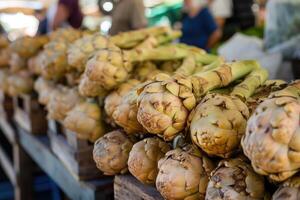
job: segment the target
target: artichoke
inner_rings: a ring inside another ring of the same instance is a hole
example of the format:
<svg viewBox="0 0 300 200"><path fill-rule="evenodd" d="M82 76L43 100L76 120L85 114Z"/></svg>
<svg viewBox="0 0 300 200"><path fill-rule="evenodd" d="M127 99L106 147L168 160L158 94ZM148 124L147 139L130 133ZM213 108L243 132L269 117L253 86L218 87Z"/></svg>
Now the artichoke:
<svg viewBox="0 0 300 200"><path fill-rule="evenodd" d="M78 93L76 88L71 89L67 87L62 86L58 86L53 92L51 92L50 98L47 107L48 113L48 117L55 120L60 121L64 120L68 112L72 110L75 106L75 105L81 101L81 98Z"/></svg>
<svg viewBox="0 0 300 200"><path fill-rule="evenodd" d="M156 65L151 62L142 62L137 66L135 71L133 73L135 78L143 82L150 79L156 75L162 72L161 70L157 69Z"/></svg>
<svg viewBox="0 0 300 200"><path fill-rule="evenodd" d="M67 62L67 55L68 43L67 43L60 41L54 41L56 42L51 42L46 45L44 50L40 56L41 68L42 75L45 79L52 80L57 80L61 78L66 74L69 69L69 66Z"/></svg>
<svg viewBox="0 0 300 200"><path fill-rule="evenodd" d="M30 93L33 89L33 83L34 85L33 79L28 71L19 71L18 73L10 75L7 80L8 86L8 94L11 96L18 96L18 95Z"/></svg>
<svg viewBox="0 0 300 200"><path fill-rule="evenodd" d="M254 91L264 83L268 76L267 70L258 69L249 74L245 80L235 87L234 88L230 95L214 93L206 95L203 99L197 106L193 112L193 115L190 126L191 137L194 143L209 155L227 158L239 148L241 138L245 132L247 121L250 115L247 106L244 102Z"/></svg>
<svg viewBox="0 0 300 200"><path fill-rule="evenodd" d="M300 199L300 190L299 192L300 186L300 177L296 175L283 183L272 196L272 200L296 200Z"/></svg>
<svg viewBox="0 0 300 200"><path fill-rule="evenodd" d="M49 102L50 97L52 92L54 91L55 87L54 83L51 82L46 80L41 77L40 77L35 81L34 86L35 91L38 93L38 99L39 103L43 105L47 105Z"/></svg>
<svg viewBox="0 0 300 200"><path fill-rule="evenodd" d="M99 138L104 135L105 131L105 129L104 125L102 121L102 117L101 110L97 103L95 103L86 101L84 102L78 103L72 110L68 112L63 122L63 125L68 129L74 132L79 136L77 137L83 139L87 139L91 142L94 142Z"/></svg>
<svg viewBox="0 0 300 200"><path fill-rule="evenodd" d="M67 27L69 28L61 28L55 31L50 33L49 38L50 36L50 41L55 41L67 43L71 43L78 39L82 36L82 32L79 30L71 28Z"/></svg>
<svg viewBox="0 0 300 200"><path fill-rule="evenodd" d="M229 160L225 160L220 162L218 166L211 174L210 180L206 192L205 200L235 200L239 199L256 200L263 200L265 195L264 180L262 176L256 174L251 167L251 166L246 163L240 159L233 159Z"/></svg>
<svg viewBox="0 0 300 200"><path fill-rule="evenodd" d="M158 173L158 169L157 165L159 160L170 150L170 146L166 143L160 139L156 137L153 138L147 138L133 145L132 149L130 152L128 162L128 168L131 174L137 178L137 179L143 183L148 184L154 184Z"/></svg>
<svg viewBox="0 0 300 200"><path fill-rule="evenodd" d="M107 91L103 89L101 85L97 82L96 81L92 81L87 77L83 74L81 77L79 85L79 92L81 96L88 97L95 97L99 96L103 97L106 96L107 92Z"/></svg>
<svg viewBox="0 0 300 200"><path fill-rule="evenodd" d="M138 122L137 117L137 108L138 110L137 103L138 96L137 94L136 87L133 87L127 94L123 96L120 102L115 108L113 114L112 112L112 116L114 123L115 123L124 129L126 133L131 134L140 133L145 132L145 131L141 124Z"/></svg>
<svg viewBox="0 0 300 200"><path fill-rule="evenodd" d="M93 54L95 52L102 49L106 49L117 50L118 48L107 38L98 33L97 33L93 35L87 35L77 40L72 44L70 46L68 50L68 61L69 65L77 70L77 71L82 72L84 71L85 65L88 60Z"/></svg>
<svg viewBox="0 0 300 200"><path fill-rule="evenodd" d="M209 180L209 175L214 168L213 163L204 155L192 147L188 146L185 150L178 149L172 150L166 153L165 157L158 161L158 165L159 171L156 180L156 187L161 194L165 199L204 199L207 185Z"/></svg>
<svg viewBox="0 0 300 200"><path fill-rule="evenodd" d="M128 171L127 165L128 157L134 143L129 139L125 133L119 130L117 130L106 134L95 142L94 147L93 153L93 157L98 169L99 169L106 175L115 175L120 173L124 173Z"/></svg>
<svg viewBox="0 0 300 200"><path fill-rule="evenodd" d="M269 97L260 104L248 121L246 132L242 139L242 145L244 153L250 160L255 171L260 174L268 176L271 180L278 181L283 181L295 174L300 168L300 161L299 163L300 155L300 131L299 127L300 103L299 97L300 91L300 81L298 81L293 83L285 89L272 93Z"/></svg>
<svg viewBox="0 0 300 200"><path fill-rule="evenodd" d="M21 57L21 56L18 55L20 54L12 53L11 53L9 61L10 71L13 73L15 73L22 70L26 69L27 65L27 61L26 59Z"/></svg>
<svg viewBox="0 0 300 200"><path fill-rule="evenodd" d="M104 107L107 117L107 122L111 124L112 125L114 125L113 118L113 114L121 102L123 98L135 85L139 84L139 81L135 80L136 79L132 79L122 84L115 90L110 93L105 99L104 103Z"/></svg>
<svg viewBox="0 0 300 200"><path fill-rule="evenodd" d="M29 58L33 56L39 52L43 47L45 44L49 42L49 38L46 36L40 36L32 37L26 36L21 38L20 38L12 42L10 45L11 50L16 53L23 58Z"/></svg>

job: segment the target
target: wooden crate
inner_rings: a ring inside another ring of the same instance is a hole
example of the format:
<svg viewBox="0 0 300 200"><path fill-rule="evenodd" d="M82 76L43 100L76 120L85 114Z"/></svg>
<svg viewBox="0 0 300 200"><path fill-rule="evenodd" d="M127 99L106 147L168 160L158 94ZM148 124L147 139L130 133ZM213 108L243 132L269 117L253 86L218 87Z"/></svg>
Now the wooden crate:
<svg viewBox="0 0 300 200"><path fill-rule="evenodd" d="M47 113L42 105L40 104L39 103L36 95L32 94L33 95L22 95L15 97L13 97L14 115L14 119L17 124L24 129L30 133L36 135L46 134L47 132L47 121L46 117Z"/></svg>
<svg viewBox="0 0 300 200"><path fill-rule="evenodd" d="M90 180L99 178L103 176L101 172L97 168L92 156L93 148L93 144L86 140L78 139L76 134L66 129L58 122L54 120L48 120L48 135L50 139L51 148L54 153L64 164L77 180Z"/></svg>
<svg viewBox="0 0 300 200"><path fill-rule="evenodd" d="M0 116L4 119L9 122L12 122L13 120L14 109L13 106L13 98L9 96L2 91L0 91Z"/></svg>
<svg viewBox="0 0 300 200"><path fill-rule="evenodd" d="M146 185L143 184L131 175L117 175L119 176L115 176L114 183L114 199L117 200L129 199L132 200L163 200L163 198L154 186Z"/></svg>

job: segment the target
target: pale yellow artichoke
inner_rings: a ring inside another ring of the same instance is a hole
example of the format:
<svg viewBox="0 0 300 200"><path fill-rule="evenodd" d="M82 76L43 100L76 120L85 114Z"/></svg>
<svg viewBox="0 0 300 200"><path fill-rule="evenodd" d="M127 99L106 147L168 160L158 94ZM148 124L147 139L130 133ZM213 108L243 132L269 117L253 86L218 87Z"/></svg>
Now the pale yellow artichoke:
<svg viewBox="0 0 300 200"><path fill-rule="evenodd" d="M272 198L272 200L296 200L300 199L300 177L297 175L293 177L284 182L276 191L273 195Z"/></svg>
<svg viewBox="0 0 300 200"><path fill-rule="evenodd" d="M75 107L77 103L79 103L82 99L79 95L76 88L71 88L73 89L63 86L59 86L51 93L49 101L47 105L48 114L48 118L60 121L64 120L64 119L69 111L70 111Z"/></svg>
<svg viewBox="0 0 300 200"><path fill-rule="evenodd" d="M51 94L55 89L55 86L53 82L49 81L46 80L41 77L40 77L35 81L34 86L35 91L38 93L38 99L39 103L43 105L47 105L49 101Z"/></svg>
<svg viewBox="0 0 300 200"><path fill-rule="evenodd" d="M138 110L137 103L138 96L137 94L136 87L133 87L128 93L124 95L119 103L115 108L113 114L112 112L112 116L114 123L115 123L124 129L126 133L131 134L140 133L145 132L145 131L141 124L138 122L137 117L137 108Z"/></svg>
<svg viewBox="0 0 300 200"><path fill-rule="evenodd" d="M8 69L1 69L0 72L0 87L1 91L7 94L9 89L9 86L8 79L10 75L10 73Z"/></svg>
<svg viewBox="0 0 300 200"><path fill-rule="evenodd" d="M36 75L40 75L42 74L42 70L41 68L43 56L43 51L40 51L38 54L28 59L27 64L28 68L31 73Z"/></svg>
<svg viewBox="0 0 300 200"><path fill-rule="evenodd" d="M205 197L206 190L209 179L209 175L214 168L213 163L204 155L192 147L188 147L189 149L184 150L178 149L172 150L166 153L165 157L158 162L158 166L159 170L158 175L156 179L156 187L161 194L165 199L180 200L189 200L204 199Z"/></svg>
<svg viewBox="0 0 300 200"><path fill-rule="evenodd" d="M87 76L83 74L81 77L79 85L79 92L81 96L88 97L95 97L99 96L103 97L107 95L107 91L97 82L95 81L91 81Z"/></svg>
<svg viewBox="0 0 300 200"><path fill-rule="evenodd" d="M10 45L11 50L16 53L20 56L24 58L29 58L33 56L39 52L43 47L43 46L49 42L49 40L48 36L40 36L32 37L27 36L20 38L12 42Z"/></svg>
<svg viewBox="0 0 300 200"><path fill-rule="evenodd" d="M15 73L22 70L25 70L27 66L27 60L24 58L20 56L18 55L20 54L15 53L11 53L9 63L10 71L13 73Z"/></svg>
<svg viewBox="0 0 300 200"><path fill-rule="evenodd" d="M206 192L205 200L241 200L245 199L250 200L264 200L265 192L264 182L264 178L254 172L250 165L246 163L242 160L237 158L238 159L225 160L221 161L218 166L211 174L210 180Z"/></svg>
<svg viewBox="0 0 300 200"><path fill-rule="evenodd" d="M111 125L115 125L115 123L113 121L113 114L121 102L124 96L136 85L140 83L138 80L132 79L122 84L115 90L110 93L105 99L104 103L104 107L107 117L107 122L111 124Z"/></svg>
<svg viewBox="0 0 300 200"><path fill-rule="evenodd" d="M18 73L10 75L7 80L8 86L8 94L11 96L17 96L23 94L27 94L31 92L32 92L34 83L33 79L28 71L19 71Z"/></svg>
<svg viewBox="0 0 300 200"><path fill-rule="evenodd" d="M156 137L152 137L154 138L147 138L133 145L132 149L130 152L128 162L128 168L131 174L137 178L137 179L143 183L148 184L153 184L155 183L158 172L158 161L170 150L170 146L166 143L160 139Z"/></svg>
<svg viewBox="0 0 300 200"><path fill-rule="evenodd" d="M106 134L102 137L97 140L94 145L93 156L95 163L96 161L97 168L101 170L105 175L114 175L127 172L128 168L127 167L127 163L128 159L133 143L127 136L124 132L118 130Z"/></svg>
<svg viewBox="0 0 300 200"><path fill-rule="evenodd" d="M157 68L156 65L151 62L142 62L144 63L140 63L137 67L136 65L136 69L133 73L134 78L135 78L143 82L152 78L156 75L160 73L162 73L162 71Z"/></svg>
<svg viewBox="0 0 300 200"><path fill-rule="evenodd" d="M94 142L99 138L103 136L105 132L105 128L103 123L102 121L102 117L101 110L97 103L87 101L83 101L85 102L78 103L72 110L68 112L63 122L63 125L68 129L76 133L79 138L84 139L88 139L90 142Z"/></svg>
<svg viewBox="0 0 300 200"><path fill-rule="evenodd" d="M300 106L299 94L300 88L300 81L297 81L286 88L270 95L269 98L262 102L255 111L248 121L246 132L242 139L241 143L245 154L250 160L255 171L260 174L268 176L271 179L275 181L283 181L290 177L298 171L300 170L300 130L299 126Z"/></svg>
<svg viewBox="0 0 300 200"><path fill-rule="evenodd" d="M69 28L62 28L58 29L55 31L50 33L49 37L51 42L52 41L65 42L69 43L73 42L81 37L83 33L80 30L68 27Z"/></svg>
<svg viewBox="0 0 300 200"><path fill-rule="evenodd" d="M83 72L85 68L86 63L91 56L97 51L103 49L109 49L113 50L114 49L118 49L109 39L102 35L98 33L91 35L87 35L77 40L72 44L70 46L68 49L68 62L70 66L74 68L80 72Z"/></svg>
<svg viewBox="0 0 300 200"><path fill-rule="evenodd" d="M225 158L230 156L234 152L238 150L242 136L244 135L247 123L247 119L249 118L249 111L245 103L244 103L237 97L213 93L206 95L202 101L198 105L193 113L193 115L190 126L190 131L193 142L197 144L200 148L210 155L223 157Z"/></svg>

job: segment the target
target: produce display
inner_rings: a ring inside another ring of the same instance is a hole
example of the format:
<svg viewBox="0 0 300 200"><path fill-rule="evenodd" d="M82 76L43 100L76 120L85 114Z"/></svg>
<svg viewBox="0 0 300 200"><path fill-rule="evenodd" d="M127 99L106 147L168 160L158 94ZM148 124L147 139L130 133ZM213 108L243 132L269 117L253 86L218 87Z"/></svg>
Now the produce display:
<svg viewBox="0 0 300 200"><path fill-rule="evenodd" d="M98 169L108 176L130 173L142 184L147 184L156 188L163 198L171 200L180 199L232 200L239 199L257 200L262 199L299 199L300 143L300 79L290 83L280 80L268 80L268 73L256 60L248 60L225 62L223 58L208 53L198 48L173 42L182 34L167 27L153 27L123 33L109 37L96 33L68 28L58 30L46 36L24 37L11 42L3 36L0 37L0 90L11 96L38 93L38 102L46 108L49 119L56 121L79 138L94 145L92 156Z"/></svg>

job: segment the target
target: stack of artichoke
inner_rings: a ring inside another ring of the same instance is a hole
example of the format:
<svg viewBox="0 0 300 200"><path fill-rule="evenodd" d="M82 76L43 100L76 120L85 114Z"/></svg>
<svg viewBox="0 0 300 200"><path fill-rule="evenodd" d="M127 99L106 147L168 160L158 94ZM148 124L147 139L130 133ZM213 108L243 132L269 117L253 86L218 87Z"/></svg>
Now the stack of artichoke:
<svg viewBox="0 0 300 200"><path fill-rule="evenodd" d="M272 195L274 199L298 199L300 162L300 80L289 84L280 80L268 80L268 73L255 61L240 61L226 62L220 57L206 53L204 50L186 45L171 43L182 34L167 27L155 27L123 33L110 37L69 28L57 30L48 36L21 38L11 43L4 37L0 37L0 88L12 96L32 92L33 87L39 96L39 102L47 108L49 118L58 121L67 129L72 131L79 138L94 143L93 157L96 165L106 175L130 173L142 183L155 186L165 199L193 199L222 200L247 199L251 200L265 199Z"/></svg>

